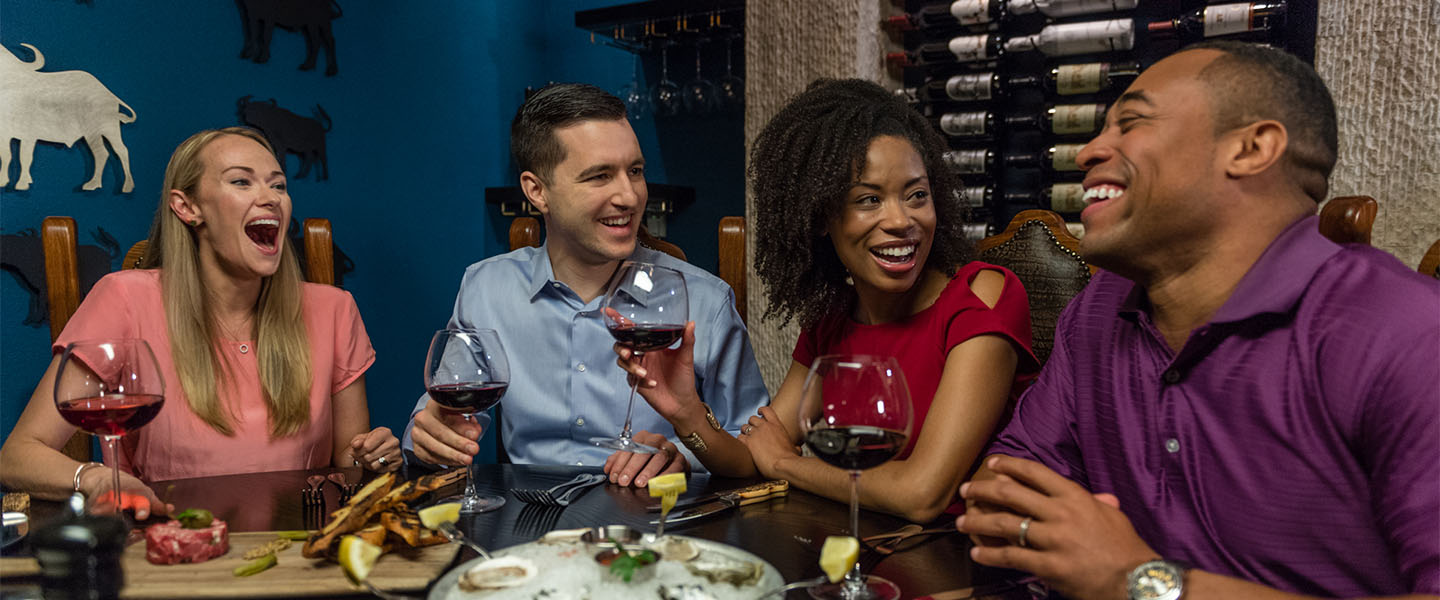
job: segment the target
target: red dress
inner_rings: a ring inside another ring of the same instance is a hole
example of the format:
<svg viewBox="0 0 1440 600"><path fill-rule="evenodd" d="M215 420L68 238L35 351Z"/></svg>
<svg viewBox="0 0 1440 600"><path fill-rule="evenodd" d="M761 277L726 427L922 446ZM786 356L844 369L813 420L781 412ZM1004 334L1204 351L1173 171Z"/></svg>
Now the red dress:
<svg viewBox="0 0 1440 600"><path fill-rule="evenodd" d="M817 357L828 354L865 354L894 357L900 365L908 384L914 410L914 423L909 441L898 459L908 458L919 436L940 381L949 350L978 335L999 335L1011 341L1019 358L1011 393L1012 402L1039 370L1038 362L1030 348L1032 340L1027 296L1019 279L1005 268L976 261L961 267L934 303L928 308L899 321L875 325L858 324L848 315L832 313L822 318L816 326L802 331L792 355L794 361L809 367ZM988 306L969 289L972 279L984 268L1000 272L1006 277L1003 291L994 308Z"/></svg>

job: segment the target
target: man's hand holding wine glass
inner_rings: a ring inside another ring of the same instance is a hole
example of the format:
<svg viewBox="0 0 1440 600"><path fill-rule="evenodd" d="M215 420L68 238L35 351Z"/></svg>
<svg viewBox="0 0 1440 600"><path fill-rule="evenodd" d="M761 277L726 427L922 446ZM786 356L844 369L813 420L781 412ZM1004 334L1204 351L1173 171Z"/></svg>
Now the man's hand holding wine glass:
<svg viewBox="0 0 1440 600"><path fill-rule="evenodd" d="M479 451L478 441L483 433L481 426L463 415L445 410L436 403L430 401L413 419L412 435L415 455L420 459L428 463L447 466L464 466L470 464L475 453Z"/></svg>
<svg viewBox="0 0 1440 600"><path fill-rule="evenodd" d="M686 324L679 348L665 349L644 353L636 353L628 346L618 342L613 346L617 356L617 364L628 373L628 380L657 413L672 422L684 416L685 410L698 410L702 419L704 410L695 387L694 366L695 322L691 321Z"/></svg>

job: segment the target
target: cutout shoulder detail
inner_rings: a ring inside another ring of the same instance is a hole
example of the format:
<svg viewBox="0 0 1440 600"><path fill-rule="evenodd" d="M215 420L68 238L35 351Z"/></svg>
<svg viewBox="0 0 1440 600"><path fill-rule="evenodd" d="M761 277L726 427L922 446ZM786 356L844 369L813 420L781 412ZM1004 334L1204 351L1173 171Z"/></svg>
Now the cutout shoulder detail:
<svg viewBox="0 0 1440 600"><path fill-rule="evenodd" d="M969 286L973 294L978 298L989 308L994 309L1003 294L1005 285L1005 275L997 269L985 268L977 271L970 280Z"/></svg>

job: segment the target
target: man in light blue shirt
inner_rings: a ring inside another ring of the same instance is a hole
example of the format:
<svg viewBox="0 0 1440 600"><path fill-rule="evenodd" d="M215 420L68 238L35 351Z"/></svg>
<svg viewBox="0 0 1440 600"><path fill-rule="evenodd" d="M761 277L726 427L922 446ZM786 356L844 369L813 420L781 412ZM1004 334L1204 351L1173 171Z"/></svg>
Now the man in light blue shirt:
<svg viewBox="0 0 1440 600"><path fill-rule="evenodd" d="M643 157L621 101L596 87L580 84L556 84L543 89L524 102L511 126L511 149L520 172L521 189L545 219L547 238L541 248L524 248L479 262L466 269L448 327L496 329L510 361L511 381L503 401L502 438L511 461L526 464L602 465L613 452L590 443L590 437L618 435L623 425L630 389L599 310L606 284L623 259L647 262L679 270L686 279L693 328L682 343L693 346L695 385L703 404L674 410L666 419L644 401L636 401L633 420L636 441L659 447L660 453L632 458L626 453L610 462L636 464L612 478L617 484L643 486L653 475L702 468L709 443L727 443L768 398L744 326L734 306L733 293L723 281L701 269L635 243L647 199ZM403 442L423 461L447 465L469 464L482 429L490 427L489 415L480 415L478 427L435 407L426 394L419 399Z"/></svg>

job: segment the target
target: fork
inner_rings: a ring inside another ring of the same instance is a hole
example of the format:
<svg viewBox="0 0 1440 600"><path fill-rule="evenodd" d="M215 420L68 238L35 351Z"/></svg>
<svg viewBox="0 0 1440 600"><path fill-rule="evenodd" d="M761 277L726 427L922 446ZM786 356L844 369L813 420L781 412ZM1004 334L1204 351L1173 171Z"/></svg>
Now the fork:
<svg viewBox="0 0 1440 600"><path fill-rule="evenodd" d="M606 476L602 474L580 474L571 480L546 489L515 489L511 490L518 499L525 503L550 506L568 506L575 492L602 482L606 480Z"/></svg>
<svg viewBox="0 0 1440 600"><path fill-rule="evenodd" d="M346 504L358 489L358 484L347 484L344 474L339 472L333 472L326 476L327 480L336 485L340 492L339 504L343 505Z"/></svg>

